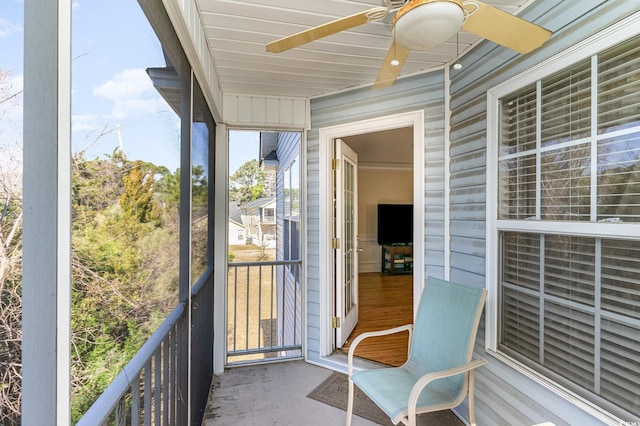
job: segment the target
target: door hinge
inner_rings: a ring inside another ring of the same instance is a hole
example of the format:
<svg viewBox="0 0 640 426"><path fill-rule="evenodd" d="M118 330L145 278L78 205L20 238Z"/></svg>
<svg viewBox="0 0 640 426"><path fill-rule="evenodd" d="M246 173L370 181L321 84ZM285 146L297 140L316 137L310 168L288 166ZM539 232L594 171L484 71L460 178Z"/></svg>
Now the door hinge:
<svg viewBox="0 0 640 426"><path fill-rule="evenodd" d="M339 170L340 166L340 159L332 159L332 170Z"/></svg>
<svg viewBox="0 0 640 426"><path fill-rule="evenodd" d="M332 328L340 328L340 318L338 317L332 317L332 321L331 322Z"/></svg>
<svg viewBox="0 0 640 426"><path fill-rule="evenodd" d="M338 238L332 238L332 249L339 249L340 247L340 239Z"/></svg>

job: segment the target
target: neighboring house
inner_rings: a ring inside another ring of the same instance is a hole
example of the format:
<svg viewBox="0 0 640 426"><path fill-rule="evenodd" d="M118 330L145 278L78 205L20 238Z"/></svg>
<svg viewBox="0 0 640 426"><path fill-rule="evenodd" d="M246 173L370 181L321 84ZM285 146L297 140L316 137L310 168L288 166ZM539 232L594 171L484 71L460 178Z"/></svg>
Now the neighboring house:
<svg viewBox="0 0 640 426"><path fill-rule="evenodd" d="M300 245L302 234L300 219L301 202L300 195L301 170L300 166L301 144L301 132L278 133L276 150L269 152L268 160L263 162L276 170L277 230L278 239L276 250L276 261L291 262L277 270L277 294L279 318L283 316L283 321L278 323L278 335L281 340L280 344L287 346L294 346L301 342L302 328L300 321L302 309L302 254Z"/></svg>
<svg viewBox="0 0 640 426"><path fill-rule="evenodd" d="M169 54L186 51L175 64L182 73L176 99L191 99L178 91L191 87L194 75L200 79L213 116L212 131L230 126L298 131L304 134L299 161L301 197L294 203L294 183L290 180L290 206L277 211L275 198L260 199L240 207L249 234L276 247L280 259L300 258L304 275L300 283L304 358L311 363L344 372L346 363L331 359L334 262L332 248L330 152L336 129L369 131L409 115L415 132L414 196L420 240L414 242L414 296L419 296L425 277L430 275L489 289L489 296L474 353L490 362L476 373L476 417L481 425L529 425L549 420L558 425L634 424L640 421L640 201L639 192L640 134L640 9L636 1L535 0L520 15L555 31L553 38L540 49L523 57L487 41L477 44L461 58L464 68L455 72L450 64L404 78L382 92L363 87L302 99L219 92L216 69L201 26L205 19L194 0L165 0L169 10L150 0L140 1L155 13L148 13ZM25 74L25 180L24 320L25 412L32 424L52 424L49 419L68 394L55 398L68 376L68 316L66 312L71 288L63 261L71 214L60 207L72 189L64 177L71 174L65 156L70 113L55 102L70 93L72 85L58 84L57 76L71 66L69 51L54 55L60 45L49 27L57 28L57 8L41 0L25 14L44 29L26 27L25 69L38 69ZM180 374L170 373L179 386L178 419L193 395L206 397L208 385L191 395L187 379L206 377L202 360L220 375L224 370L226 343L225 293L226 265L225 248L211 238L211 266L192 295L188 272L184 274L176 316L200 335L172 337ZM285 194L286 172L297 162L279 149L294 143L278 145L277 193ZM275 228L301 230L301 238L277 246ZM301 105L298 121L291 121L286 105ZM225 167L212 168L216 183L227 179ZM226 194L221 189L215 193L216 205L226 205ZM226 232L227 217L215 222L215 232ZM212 150L225 144L223 137L209 142ZM180 254L183 262L189 259L187 239ZM205 307L214 311L201 319ZM457 414L468 413L463 403ZM194 115L186 111L182 121Z"/></svg>
<svg viewBox="0 0 640 426"><path fill-rule="evenodd" d="M229 245L240 245L247 244L247 230L245 226L241 223L235 221L229 218L229 228L228 232L229 238Z"/></svg>
<svg viewBox="0 0 640 426"><path fill-rule="evenodd" d="M242 222L242 218L237 203L233 201L229 201L229 217L228 224L229 222L228 233L228 245L242 245L247 244L247 234L248 236L247 228Z"/></svg>
<svg viewBox="0 0 640 426"><path fill-rule="evenodd" d="M276 226L275 210L276 206L275 197L265 197L248 202L239 206L242 222L245 226L248 232L248 236L251 240L251 243L264 247L275 248L276 242Z"/></svg>

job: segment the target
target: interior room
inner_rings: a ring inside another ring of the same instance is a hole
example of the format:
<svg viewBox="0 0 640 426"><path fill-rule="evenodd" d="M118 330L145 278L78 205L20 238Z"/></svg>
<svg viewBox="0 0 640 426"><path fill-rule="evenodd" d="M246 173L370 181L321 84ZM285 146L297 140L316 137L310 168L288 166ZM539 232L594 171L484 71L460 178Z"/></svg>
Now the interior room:
<svg viewBox="0 0 640 426"><path fill-rule="evenodd" d="M395 211L389 211L384 224L379 222L379 205L408 206L412 214L413 201L413 128L400 128L342 138L358 155L358 223L359 321L346 343L339 350L344 353L348 352L350 342L363 332L389 328L413 322L412 269L411 255L402 256L394 255L394 267L389 264L390 256L383 253L383 245L411 246L405 236L396 241L379 241L379 225L386 232L394 236L399 232L394 226L406 226L408 221L412 226L412 215L408 217L406 212L394 218ZM406 360L407 335L403 334L372 339L361 346L357 352L358 356L385 364L400 365ZM410 247L404 247L407 254Z"/></svg>

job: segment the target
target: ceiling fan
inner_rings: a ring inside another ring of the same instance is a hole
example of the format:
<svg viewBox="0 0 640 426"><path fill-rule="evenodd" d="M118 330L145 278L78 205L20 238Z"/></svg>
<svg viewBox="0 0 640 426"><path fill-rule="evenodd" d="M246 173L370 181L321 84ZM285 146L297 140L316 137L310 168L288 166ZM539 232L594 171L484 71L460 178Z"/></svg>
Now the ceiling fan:
<svg viewBox="0 0 640 426"><path fill-rule="evenodd" d="M429 50L444 43L461 29L479 36L521 53L527 53L541 46L552 35L551 31L476 0L471 1L457 0L384 0L385 6L374 8L321 25L275 41L265 45L268 52L279 53L327 36L359 26L372 21L379 21L395 13L392 23L393 31L393 40L374 84L374 89L379 89L393 85L411 50Z"/></svg>

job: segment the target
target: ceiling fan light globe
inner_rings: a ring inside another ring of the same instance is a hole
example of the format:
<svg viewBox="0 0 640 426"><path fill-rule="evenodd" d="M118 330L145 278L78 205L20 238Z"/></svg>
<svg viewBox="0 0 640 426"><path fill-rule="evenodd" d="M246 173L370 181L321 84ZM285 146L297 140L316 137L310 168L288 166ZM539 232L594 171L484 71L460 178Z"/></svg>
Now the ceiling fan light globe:
<svg viewBox="0 0 640 426"><path fill-rule="evenodd" d="M464 13L460 2L445 0L434 1L430 0L415 0L406 4L407 8L405 11L399 10L395 23L395 41L398 45L407 49L420 51L429 50L446 42L460 29L464 21Z"/></svg>

